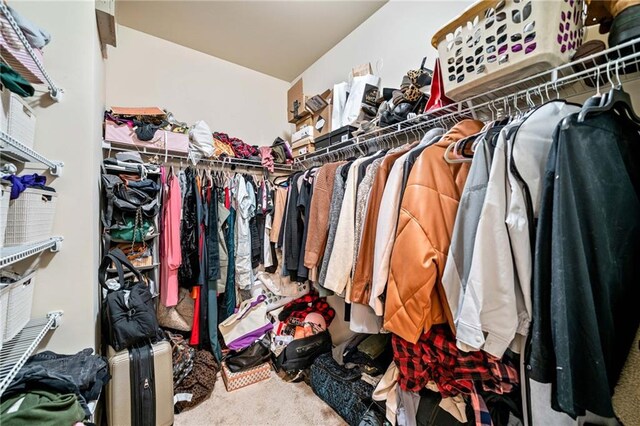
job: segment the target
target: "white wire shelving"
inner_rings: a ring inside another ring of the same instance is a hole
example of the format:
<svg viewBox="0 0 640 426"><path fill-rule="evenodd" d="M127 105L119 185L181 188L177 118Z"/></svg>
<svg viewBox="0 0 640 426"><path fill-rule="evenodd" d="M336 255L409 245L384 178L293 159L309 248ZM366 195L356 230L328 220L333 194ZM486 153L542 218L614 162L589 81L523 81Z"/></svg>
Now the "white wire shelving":
<svg viewBox="0 0 640 426"><path fill-rule="evenodd" d="M40 163L48 167L52 175L61 177L64 165L64 162L49 159L23 144L3 131L0 131L0 157L16 161L27 162L35 162Z"/></svg>
<svg viewBox="0 0 640 426"><path fill-rule="evenodd" d="M356 153L364 154L382 146L391 147L404 143L408 135L419 136L419 132L434 126L454 123L465 118L472 118L486 121L513 111L527 110L531 105L538 105L549 99L558 98L566 99L597 92L598 87L602 91L620 82L624 83L640 79L640 37L595 54L499 87L487 87L483 93L458 101L434 111L429 112L390 126L374 130L343 142L296 158L295 167L301 169L335 160Z"/></svg>
<svg viewBox="0 0 640 426"><path fill-rule="evenodd" d="M53 80L36 54L20 28L10 12L8 7L4 2L0 2L0 12L5 16L13 30L38 69L39 69L47 84L50 96L54 101L58 102L62 99L63 89L58 86Z"/></svg>
<svg viewBox="0 0 640 426"><path fill-rule="evenodd" d="M3 343L0 353L0 395L2 395L29 358L39 346L48 333L59 326L63 313L62 311L51 311L43 318L33 318L27 324L12 340ZM52 160L37 152L5 132L0 130L0 159L21 162L33 162L45 165L53 176L62 176L64 162ZM41 78L37 81L46 83L50 97L56 102L62 101L63 89L55 83L45 68L39 57L31 46L15 20L5 2L0 2L0 13L5 17L13 31L29 56L26 60L30 58L41 74ZM4 268L17 262L39 254L47 250L57 252L60 248L63 238L58 235L45 240L17 246L0 248L0 268Z"/></svg>
<svg viewBox="0 0 640 426"><path fill-rule="evenodd" d="M63 315L63 311L53 311L43 318L39 318L31 319L27 325L11 340L4 343L0 352L0 397L8 387L29 358L38 347L49 331L58 327Z"/></svg>
<svg viewBox="0 0 640 426"><path fill-rule="evenodd" d="M217 158L203 158L197 161L195 165L206 165L216 169L231 169L229 170L264 168L260 160L245 159L230 157ZM186 167L193 163L191 158L186 155L170 154L163 151L144 148L138 148L137 152L147 157L156 157L153 162L157 163L162 162L167 163L180 164ZM295 169L294 164L274 164L274 172L285 174L292 173ZM107 154L111 151L132 151L132 149L118 146L114 146L108 141L104 141L103 145L103 149ZM135 171L140 166L133 163L130 168L121 166L109 165L105 165L106 170L121 171ZM148 174L154 174L154 172L147 171Z"/></svg>
<svg viewBox="0 0 640 426"><path fill-rule="evenodd" d="M48 249L56 253L60 248L63 238L64 237L57 236L38 242L16 246L0 248L0 268L4 268L12 264L40 253Z"/></svg>

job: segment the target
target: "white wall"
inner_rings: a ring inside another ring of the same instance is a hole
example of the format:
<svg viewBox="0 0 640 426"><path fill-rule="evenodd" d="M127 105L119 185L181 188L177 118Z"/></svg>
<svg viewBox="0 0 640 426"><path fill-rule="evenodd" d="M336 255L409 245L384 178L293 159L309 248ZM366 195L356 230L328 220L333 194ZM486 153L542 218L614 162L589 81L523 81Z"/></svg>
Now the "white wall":
<svg viewBox="0 0 640 426"><path fill-rule="evenodd" d="M52 33L52 42L44 49L45 67L57 84L65 90L62 102L51 104L47 95L31 99L31 104L40 103L36 108L37 123L35 149L50 159L60 160L65 163L63 176L51 181L58 193L54 230L54 234L64 236L64 242L61 251L54 255L48 253L41 256L41 266L37 275L32 316L42 316L52 310L64 309L63 323L52 335L45 348L64 353L72 353L86 347L95 347L98 294L97 272L99 255L99 196L98 183L101 154L101 118L104 101L104 66L99 47L94 6L94 1L62 1L12 2L12 6L20 13Z"/></svg>
<svg viewBox="0 0 640 426"><path fill-rule="evenodd" d="M159 106L173 112L177 119L193 124L197 120L204 120L213 131L220 131L239 138L252 145L270 145L277 136L285 137L288 130L286 114L286 94L289 84L284 81L144 33L118 25L117 48L109 47L107 63L107 106Z"/></svg>
<svg viewBox="0 0 640 426"><path fill-rule="evenodd" d="M382 63L379 73L383 87L399 88L403 76L408 70L419 68L423 57L427 56L427 67L432 68L437 55L436 51L431 45L431 38L436 31L473 2L469 0L447 1L411 1L391 0L306 70L302 73L305 95L313 95L333 87L334 83L346 80L353 66L370 62L375 69L377 63Z"/></svg>

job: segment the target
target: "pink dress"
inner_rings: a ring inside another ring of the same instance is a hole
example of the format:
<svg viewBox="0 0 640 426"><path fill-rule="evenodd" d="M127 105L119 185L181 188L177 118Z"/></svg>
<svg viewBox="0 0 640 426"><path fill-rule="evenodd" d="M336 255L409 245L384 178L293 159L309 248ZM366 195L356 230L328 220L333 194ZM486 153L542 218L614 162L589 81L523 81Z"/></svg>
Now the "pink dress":
<svg viewBox="0 0 640 426"><path fill-rule="evenodd" d="M180 227L181 219L182 197L179 183L177 177L170 173L167 179L168 192L165 201L165 209L163 219L163 232L161 236L162 254L161 262L160 297L161 303L168 307L175 306L178 301L178 270L181 264Z"/></svg>

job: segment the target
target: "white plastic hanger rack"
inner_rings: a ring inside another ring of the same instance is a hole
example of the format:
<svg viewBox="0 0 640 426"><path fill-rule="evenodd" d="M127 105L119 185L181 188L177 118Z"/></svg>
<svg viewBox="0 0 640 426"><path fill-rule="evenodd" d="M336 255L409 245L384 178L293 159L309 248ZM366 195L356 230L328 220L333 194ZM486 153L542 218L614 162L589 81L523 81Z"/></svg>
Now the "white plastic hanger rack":
<svg viewBox="0 0 640 426"><path fill-rule="evenodd" d="M303 169L359 154L365 154L385 147L389 148L403 144L412 135L418 140L424 131L435 126L447 127L465 118L472 118L486 121L513 111L526 111L532 105L539 105L551 99L560 98L564 99L595 92L598 79L604 79L606 83L600 85L603 91L611 83L606 81L608 73L613 72L623 83L640 79L640 37L598 53L485 92L457 102L436 110L381 129L377 129L346 141L296 158L295 166L299 169ZM619 74L623 68L625 73Z"/></svg>
<svg viewBox="0 0 640 426"><path fill-rule="evenodd" d="M4 2L0 2L0 12L6 17L14 31L31 58L42 74L47 83L50 97L57 102L61 101L63 92L63 89L56 85L37 56L10 12L8 7Z"/></svg>

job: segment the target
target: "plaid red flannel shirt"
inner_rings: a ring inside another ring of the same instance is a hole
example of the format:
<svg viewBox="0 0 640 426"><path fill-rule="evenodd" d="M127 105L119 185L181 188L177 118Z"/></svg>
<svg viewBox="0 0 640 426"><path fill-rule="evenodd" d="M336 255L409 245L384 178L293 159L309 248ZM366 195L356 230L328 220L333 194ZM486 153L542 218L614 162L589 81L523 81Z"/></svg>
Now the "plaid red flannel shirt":
<svg viewBox="0 0 640 426"><path fill-rule="evenodd" d="M417 392L424 388L429 381L434 380L444 398L461 394L470 395L476 418L476 425L492 425L487 406L475 390L484 390L500 394L510 393L519 381L517 368L508 360L502 361L481 351L466 353L457 348L455 338L447 325L434 325L415 345L393 334L392 343L395 361L399 369L398 383L403 390Z"/></svg>
<svg viewBox="0 0 640 426"><path fill-rule="evenodd" d="M316 312L322 315L328 328L335 316L335 310L329 306L325 298L320 298L317 293L313 292L292 301L285 305L279 316L279 321L283 322L287 321L291 318L299 319L301 323L309 313Z"/></svg>

